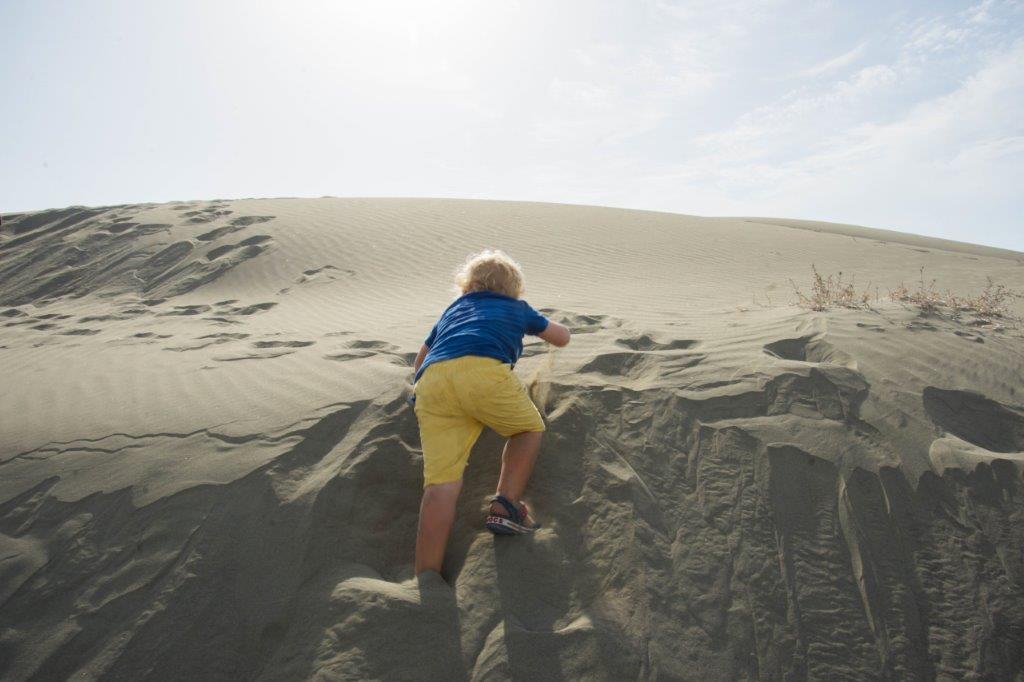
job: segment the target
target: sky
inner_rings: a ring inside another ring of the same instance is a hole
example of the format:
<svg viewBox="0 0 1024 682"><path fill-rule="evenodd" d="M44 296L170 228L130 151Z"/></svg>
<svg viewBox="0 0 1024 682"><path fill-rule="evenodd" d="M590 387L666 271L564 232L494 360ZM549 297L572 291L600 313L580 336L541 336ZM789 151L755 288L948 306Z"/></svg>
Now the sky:
<svg viewBox="0 0 1024 682"><path fill-rule="evenodd" d="M767 216L835 221L1024 250L1024 0L949 1L741 0L192 0L102 1L0 0L5 55L0 61L0 212L60 207L195 199L298 196L414 196L522 200L604 205L702 215Z"/></svg>

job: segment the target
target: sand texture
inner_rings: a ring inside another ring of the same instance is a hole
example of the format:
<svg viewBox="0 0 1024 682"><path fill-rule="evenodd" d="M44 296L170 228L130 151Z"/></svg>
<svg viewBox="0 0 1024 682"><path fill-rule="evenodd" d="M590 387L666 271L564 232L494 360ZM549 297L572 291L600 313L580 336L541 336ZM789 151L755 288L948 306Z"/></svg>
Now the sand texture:
<svg viewBox="0 0 1024 682"><path fill-rule="evenodd" d="M1024 254L849 226L758 218L708 218L580 206L444 200L327 199L245 200L65 209L2 217L0 256L0 679L422 679L426 680L1023 679L1024 667L1024 337L1014 325L993 326L967 314L956 320L885 300L885 291L924 272L942 288L977 294L988 278L1024 290ZM532 338L516 371L529 385L549 424L528 499L543 527L533 538L495 538L483 529L483 510L496 482L501 441L486 433L471 457L443 577L412 578L413 545L422 479L417 421L409 405L412 357L451 295L451 272L468 253L487 246L505 249L524 264L528 302L572 328L573 343L555 352ZM789 278L808 288L812 264L882 291L869 308L816 312L793 306Z"/></svg>

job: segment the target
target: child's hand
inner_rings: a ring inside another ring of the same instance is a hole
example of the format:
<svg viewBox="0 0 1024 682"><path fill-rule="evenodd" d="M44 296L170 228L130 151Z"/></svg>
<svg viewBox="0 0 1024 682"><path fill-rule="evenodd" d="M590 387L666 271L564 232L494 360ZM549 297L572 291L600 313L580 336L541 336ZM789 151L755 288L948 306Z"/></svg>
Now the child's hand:
<svg viewBox="0 0 1024 682"><path fill-rule="evenodd" d="M560 347L566 346L570 340L570 332L568 328L559 323L550 320L545 330L537 335L542 339L555 346Z"/></svg>

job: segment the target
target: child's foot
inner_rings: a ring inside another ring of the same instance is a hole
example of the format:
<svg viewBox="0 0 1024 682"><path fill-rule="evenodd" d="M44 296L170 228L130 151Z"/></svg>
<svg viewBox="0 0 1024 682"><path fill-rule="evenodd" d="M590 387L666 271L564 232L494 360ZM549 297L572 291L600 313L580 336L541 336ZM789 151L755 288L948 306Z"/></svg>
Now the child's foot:
<svg viewBox="0 0 1024 682"><path fill-rule="evenodd" d="M491 500L491 507L485 523L486 528L495 534L522 534L534 532L539 526L532 518L526 505L521 502L517 504L500 495L495 495Z"/></svg>

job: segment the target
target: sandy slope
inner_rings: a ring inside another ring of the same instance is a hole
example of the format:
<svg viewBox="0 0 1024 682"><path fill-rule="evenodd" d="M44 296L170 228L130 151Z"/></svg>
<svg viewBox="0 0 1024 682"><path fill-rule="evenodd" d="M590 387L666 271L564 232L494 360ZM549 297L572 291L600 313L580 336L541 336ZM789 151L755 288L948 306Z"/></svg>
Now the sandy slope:
<svg viewBox="0 0 1024 682"><path fill-rule="evenodd" d="M808 283L811 265L887 289L924 271L943 287L976 293L989 277L1024 290L1024 254L854 227L768 219L716 219L591 207L500 202L329 199L245 200L58 210L3 218L0 248L0 678L205 678L597 679L1011 677L1024 674L1024 341L1020 332L929 316L883 300L867 310L814 313L791 306L789 278ZM411 580L411 554L421 476L415 418L407 404L411 356L450 297L450 271L466 254L485 245L506 248L526 267L529 302L573 327L574 343L554 354L535 341L516 370L530 382L550 424L530 498L545 527L532 539L496 539L482 531L482 501L495 484L499 440L485 435L471 460L444 582Z"/></svg>

